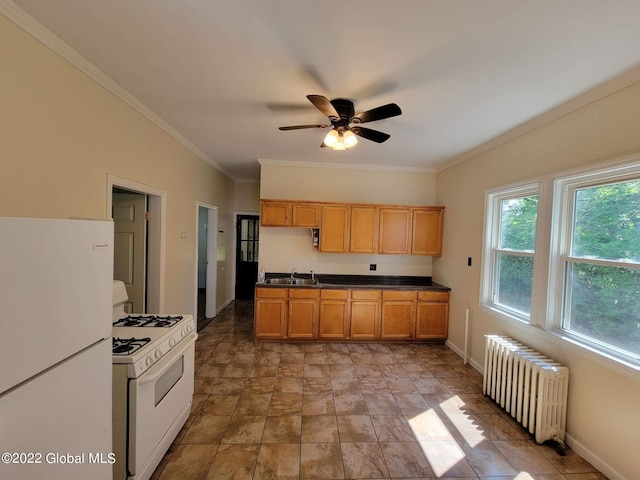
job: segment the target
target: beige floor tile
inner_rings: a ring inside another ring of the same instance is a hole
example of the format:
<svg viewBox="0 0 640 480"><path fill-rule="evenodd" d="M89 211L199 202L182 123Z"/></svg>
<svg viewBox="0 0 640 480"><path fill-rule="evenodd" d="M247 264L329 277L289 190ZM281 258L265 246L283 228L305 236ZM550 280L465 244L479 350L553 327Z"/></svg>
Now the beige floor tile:
<svg viewBox="0 0 640 480"><path fill-rule="evenodd" d="M301 443L301 415L289 415L287 416L275 416L267 417L262 439L262 443Z"/></svg>
<svg viewBox="0 0 640 480"><path fill-rule="evenodd" d="M340 439L341 442L349 442L353 443L364 442L377 442L377 437L369 415L344 415L342 416L337 416L337 420Z"/></svg>
<svg viewBox="0 0 640 480"><path fill-rule="evenodd" d="M233 414L239 399L239 395L221 395L213 394L208 396L206 400L203 402L201 410L202 413L217 415L231 415Z"/></svg>
<svg viewBox="0 0 640 480"><path fill-rule="evenodd" d="M233 415L267 415L271 399L271 394L253 394L249 393L240 395Z"/></svg>
<svg viewBox="0 0 640 480"><path fill-rule="evenodd" d="M395 399L391 393L382 393L380 394L365 394L364 396L367 407L370 414L400 414L401 412Z"/></svg>
<svg viewBox="0 0 640 480"><path fill-rule="evenodd" d="M404 417L400 415L371 415L371 420L375 430L377 438L379 442L414 442L416 439L409 425Z"/></svg>
<svg viewBox="0 0 640 480"><path fill-rule="evenodd" d="M233 415L231 418L224 436L223 435L222 443L239 443L243 444L248 443L260 443L262 436L266 420L266 416Z"/></svg>
<svg viewBox="0 0 640 480"><path fill-rule="evenodd" d="M334 442L339 442L339 435L336 416L332 415L312 415L310 416L302 416L301 440L303 443Z"/></svg>
<svg viewBox="0 0 640 480"><path fill-rule="evenodd" d="M389 473L392 478L410 478L414 477L418 478L431 477L434 475L418 443L414 442L380 442L380 447L382 451Z"/></svg>
<svg viewBox="0 0 640 480"><path fill-rule="evenodd" d="M279 480L298 480L300 473L300 444L262 444L259 453L254 478L262 480L278 479Z"/></svg>
<svg viewBox="0 0 640 480"><path fill-rule="evenodd" d="M222 444L218 449L206 480L252 480L260 444Z"/></svg>
<svg viewBox="0 0 640 480"><path fill-rule="evenodd" d="M173 453L169 461L160 476L160 480L183 480L187 478L205 478L212 464L218 445L179 445Z"/></svg>
<svg viewBox="0 0 640 480"><path fill-rule="evenodd" d="M185 444L219 444L221 441L231 417L229 416L207 415L197 415L192 423L180 443Z"/></svg>
<svg viewBox="0 0 640 480"><path fill-rule="evenodd" d="M342 452L338 443L302 443L301 448L300 464L301 464L300 478L307 480L320 480L343 479L345 478L342 459Z"/></svg>
<svg viewBox="0 0 640 480"><path fill-rule="evenodd" d="M349 479L362 478L374 479L377 478L389 478L389 474L381 451L377 442L371 443L340 443L345 473L345 478Z"/></svg>
<svg viewBox="0 0 640 480"><path fill-rule="evenodd" d="M363 395L336 395L334 397L335 415L350 415L369 414Z"/></svg>
<svg viewBox="0 0 640 480"><path fill-rule="evenodd" d="M335 411L332 393L324 393L318 394L303 395L302 406L302 415L331 415L335 414Z"/></svg>
<svg viewBox="0 0 640 480"><path fill-rule="evenodd" d="M517 470L526 472L530 474L555 474L559 473L557 469L550 464L537 450L532 442L528 440L504 440L502 441L493 441L494 444Z"/></svg>
<svg viewBox="0 0 640 480"><path fill-rule="evenodd" d="M302 412L302 393L275 393L271 395L271 400L268 411L268 416L291 415L300 415Z"/></svg>

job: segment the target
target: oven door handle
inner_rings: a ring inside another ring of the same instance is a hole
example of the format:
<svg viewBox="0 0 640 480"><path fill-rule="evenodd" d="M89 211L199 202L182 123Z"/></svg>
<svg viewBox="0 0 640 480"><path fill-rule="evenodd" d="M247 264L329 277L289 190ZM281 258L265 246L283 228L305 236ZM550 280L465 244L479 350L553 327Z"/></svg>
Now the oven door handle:
<svg viewBox="0 0 640 480"><path fill-rule="evenodd" d="M156 372L148 375L144 374L137 379L137 384L140 386L152 382L156 380L165 373L167 367L171 365L174 362L194 343L198 336L196 332L192 332L180 342L177 349L169 356L164 357L151 368Z"/></svg>

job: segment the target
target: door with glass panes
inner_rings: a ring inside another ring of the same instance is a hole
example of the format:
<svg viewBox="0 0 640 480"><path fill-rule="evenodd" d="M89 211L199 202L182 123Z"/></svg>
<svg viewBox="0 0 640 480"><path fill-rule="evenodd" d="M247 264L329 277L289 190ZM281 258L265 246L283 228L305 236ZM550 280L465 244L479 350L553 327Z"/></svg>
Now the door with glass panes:
<svg viewBox="0 0 640 480"><path fill-rule="evenodd" d="M255 215L238 215L236 225L236 281L235 296L236 300L240 300L253 299L255 284L257 280L258 266L259 224L259 217Z"/></svg>

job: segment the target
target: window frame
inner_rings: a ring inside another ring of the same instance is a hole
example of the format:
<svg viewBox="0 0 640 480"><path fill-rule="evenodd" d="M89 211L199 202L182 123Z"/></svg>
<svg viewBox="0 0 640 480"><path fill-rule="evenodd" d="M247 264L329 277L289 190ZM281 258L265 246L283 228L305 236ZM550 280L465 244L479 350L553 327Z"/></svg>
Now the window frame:
<svg viewBox="0 0 640 480"><path fill-rule="evenodd" d="M485 199L485 228L483 244L482 273L480 296L480 303L481 307L503 318L516 321L523 324L535 324L538 317L535 300L539 297L536 270L541 262L538 259L539 246L541 242L541 221L540 217L541 197L541 186L539 182L515 185L486 192ZM498 261L499 255L527 256L533 258L533 269L534 273L531 296L531 307L529 315L525 313L506 306L495 301L496 290L498 286ZM522 198L532 196L538 196L535 243L534 252L499 248L501 233L501 205L504 200Z"/></svg>
<svg viewBox="0 0 640 480"><path fill-rule="evenodd" d="M569 264L594 264L627 268L639 264L625 262L577 257L571 254L574 224L575 192L580 189L601 186L640 179L640 163L635 156L636 161L613 165L609 165L555 177L553 181L554 186L553 191L549 264L549 299L547 310L546 330L553 335L609 359L638 370L640 366L640 356L573 331L563 328L564 311L567 300L571 293L568 289Z"/></svg>

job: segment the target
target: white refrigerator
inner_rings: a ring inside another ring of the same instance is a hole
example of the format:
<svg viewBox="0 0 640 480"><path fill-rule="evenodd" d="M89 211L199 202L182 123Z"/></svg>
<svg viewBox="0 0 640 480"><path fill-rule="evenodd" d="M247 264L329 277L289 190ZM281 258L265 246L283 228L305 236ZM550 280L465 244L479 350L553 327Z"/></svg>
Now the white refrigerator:
<svg viewBox="0 0 640 480"><path fill-rule="evenodd" d="M0 479L29 480L37 478L111 480L114 460L112 450L111 390L112 386L111 338L113 255L113 225L111 221L44 219L0 217L0 456Z"/></svg>

